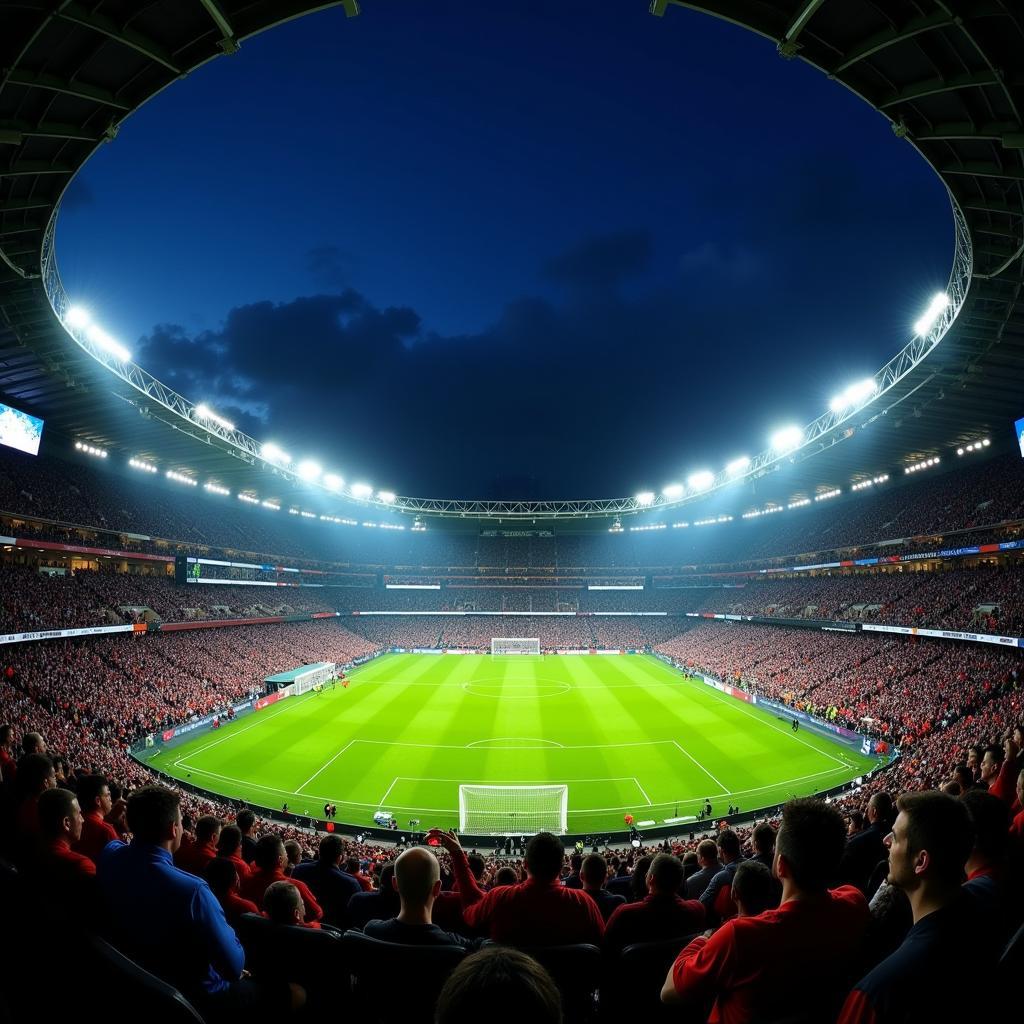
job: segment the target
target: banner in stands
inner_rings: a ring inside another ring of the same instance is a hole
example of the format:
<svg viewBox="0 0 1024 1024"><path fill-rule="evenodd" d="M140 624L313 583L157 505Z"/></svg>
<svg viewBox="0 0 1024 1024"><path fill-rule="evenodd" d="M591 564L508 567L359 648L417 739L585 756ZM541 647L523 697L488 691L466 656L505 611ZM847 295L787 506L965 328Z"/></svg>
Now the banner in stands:
<svg viewBox="0 0 1024 1024"><path fill-rule="evenodd" d="M418 654L438 655L444 653L442 649L432 648L427 649L423 648L414 648L411 653Z"/></svg>
<svg viewBox="0 0 1024 1024"><path fill-rule="evenodd" d="M163 737L165 743L171 738L180 736L210 724L213 720L226 713L222 711L217 711L194 721L190 721L164 732ZM253 705L251 701L248 700L233 706L235 714ZM275 698L281 695L275 693Z"/></svg>
<svg viewBox="0 0 1024 1024"><path fill-rule="evenodd" d="M624 612L610 611L581 612L577 611L477 611L455 610L422 610L418 611L404 610L357 610L350 613L354 616L450 616L467 617L478 616L501 617L602 617L666 617L669 613L665 611Z"/></svg>
<svg viewBox="0 0 1024 1024"><path fill-rule="evenodd" d="M0 644L7 644L31 641L113 633L132 632L144 632L148 629L145 623L129 624L73 628L61 630L48 630L0 635Z"/></svg>
<svg viewBox="0 0 1024 1024"><path fill-rule="evenodd" d="M291 688L286 686L272 693L259 698L252 705L255 711L262 710L271 705L292 695Z"/></svg>
<svg viewBox="0 0 1024 1024"><path fill-rule="evenodd" d="M29 538L18 538L10 542L19 547L41 548L52 550L138 560L144 560L170 563L174 563L174 556L169 556L114 549L95 548L86 546L66 544Z"/></svg>
<svg viewBox="0 0 1024 1024"><path fill-rule="evenodd" d="M1004 646L1024 646L1024 638L977 633L965 631L943 630L904 626L895 626L865 623L861 627L864 631L896 633L907 635L923 636L994 644Z"/></svg>

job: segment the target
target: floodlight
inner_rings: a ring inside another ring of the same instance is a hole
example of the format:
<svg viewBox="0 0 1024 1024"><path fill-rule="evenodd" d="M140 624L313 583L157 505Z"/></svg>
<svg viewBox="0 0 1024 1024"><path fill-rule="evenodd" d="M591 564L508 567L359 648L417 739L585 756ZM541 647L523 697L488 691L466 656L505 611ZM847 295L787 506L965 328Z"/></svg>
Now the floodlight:
<svg viewBox="0 0 1024 1024"><path fill-rule="evenodd" d="M665 497L671 500L681 497L685 492L685 487L681 484L676 483L665 486L662 493Z"/></svg>
<svg viewBox="0 0 1024 1024"><path fill-rule="evenodd" d="M867 378L849 386L831 401L830 407L833 412L840 413L846 409L864 402L878 391L878 385L874 378Z"/></svg>
<svg viewBox="0 0 1024 1024"><path fill-rule="evenodd" d="M340 475L333 473L326 473L323 477L323 483L326 488L332 491L339 491L343 488L344 480Z"/></svg>
<svg viewBox="0 0 1024 1024"><path fill-rule="evenodd" d="M122 362L128 362L131 358L131 353L112 337L95 324L91 324L86 330L86 335L91 342L99 348L114 356Z"/></svg>
<svg viewBox="0 0 1024 1024"><path fill-rule="evenodd" d="M351 485L350 490L353 496L357 498L366 498L373 494L373 490L370 485L363 483L356 483Z"/></svg>
<svg viewBox="0 0 1024 1024"><path fill-rule="evenodd" d="M926 311L914 325L915 334L924 337L931 331L941 314L949 304L949 299L946 293L940 292L933 297Z"/></svg>
<svg viewBox="0 0 1024 1024"><path fill-rule="evenodd" d="M87 328L91 321L91 318L87 310L79 306L70 306L65 314L64 323L74 328L81 329Z"/></svg>
<svg viewBox="0 0 1024 1024"><path fill-rule="evenodd" d="M747 456L742 456L730 461L726 467L726 473L730 476L735 476L744 472L749 467L751 459Z"/></svg>
<svg viewBox="0 0 1024 1024"><path fill-rule="evenodd" d="M655 495L652 491L645 491L637 494L635 499L637 504L641 506L648 506L654 503Z"/></svg>
<svg viewBox="0 0 1024 1024"><path fill-rule="evenodd" d="M289 465L292 460L290 455L285 452L277 445L271 442L263 444L261 451L262 457L266 460L282 465Z"/></svg>
<svg viewBox="0 0 1024 1024"><path fill-rule="evenodd" d="M302 479L310 482L315 481L320 477L322 470L319 464L312 460L307 459L300 462L297 467L296 471L298 476Z"/></svg>
<svg viewBox="0 0 1024 1024"><path fill-rule="evenodd" d="M380 501L386 504L391 504L395 502L396 496L393 492L387 491L380 491L377 496Z"/></svg>
<svg viewBox="0 0 1024 1024"><path fill-rule="evenodd" d="M714 482L714 474L708 470L701 470L690 475L687 482L692 491L701 491L706 490L711 487Z"/></svg>
<svg viewBox="0 0 1024 1024"><path fill-rule="evenodd" d="M771 438L771 446L775 452L784 454L798 448L804 440L804 430L796 425L791 425L776 431Z"/></svg>
<svg viewBox="0 0 1024 1024"><path fill-rule="evenodd" d="M219 426L226 431L233 431L235 428L234 424L219 415L209 408L205 403L201 403L194 410L196 418L208 420Z"/></svg>

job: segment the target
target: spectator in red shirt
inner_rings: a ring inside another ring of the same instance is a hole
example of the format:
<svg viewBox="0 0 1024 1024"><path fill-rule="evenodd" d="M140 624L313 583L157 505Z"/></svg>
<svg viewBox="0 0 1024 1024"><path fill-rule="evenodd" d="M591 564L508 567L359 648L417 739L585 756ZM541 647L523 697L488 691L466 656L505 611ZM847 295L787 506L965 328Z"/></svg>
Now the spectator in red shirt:
<svg viewBox="0 0 1024 1024"><path fill-rule="evenodd" d="M240 917L245 913L260 914L260 909L257 904L242 897L239 892L239 875L233 860L218 856L207 865L205 876L207 883L223 909L228 923L235 927Z"/></svg>
<svg viewBox="0 0 1024 1024"><path fill-rule="evenodd" d="M13 784L16 776L16 761L13 755L14 737L13 725L3 723L0 727L0 781L7 784Z"/></svg>
<svg viewBox="0 0 1024 1024"><path fill-rule="evenodd" d="M1010 830L1011 836L1015 838L1018 843L1024 843L1024 810L1020 810L1015 816L1011 825ZM1016 791L1017 805L1024 807L1024 768L1022 768L1018 774L1016 782Z"/></svg>
<svg viewBox="0 0 1024 1024"><path fill-rule="evenodd" d="M771 870L755 858L750 858L739 865L733 878L731 889L731 896L736 906L738 915L745 917L753 917L778 906L781 892L779 884L772 874Z"/></svg>
<svg viewBox="0 0 1024 1024"><path fill-rule="evenodd" d="M603 948L615 954L633 943L689 936L701 929L705 921L704 905L698 900L682 900L677 893L683 881L683 870L681 862L671 854L661 853L654 858L646 875L647 896L641 901L620 906L613 912L606 925Z"/></svg>
<svg viewBox="0 0 1024 1024"><path fill-rule="evenodd" d="M75 849L95 862L101 852L108 842L119 839L118 833L106 819L112 810L113 804L109 785L104 775L86 775L80 781L78 787L78 798L84 817L84 822L80 837L75 845Z"/></svg>
<svg viewBox="0 0 1024 1024"><path fill-rule="evenodd" d="M303 927L320 930L319 921L305 921L304 916L304 908L302 896L294 883L286 879L273 882L267 888L263 897L263 909L267 918L278 925Z"/></svg>
<svg viewBox="0 0 1024 1024"><path fill-rule="evenodd" d="M449 852L452 868L463 905L463 916L468 926L486 928L489 937L498 942L522 946L586 943L599 944L604 933L604 922L594 901L583 890L567 889L558 884L564 858L564 849L560 840L550 833L541 832L531 838L526 849L527 881L516 885L500 887L485 893L481 890L468 866L466 855L454 834L433 829L428 834L428 839L435 839Z"/></svg>
<svg viewBox="0 0 1024 1024"><path fill-rule="evenodd" d="M240 882L240 895L262 906L264 893L271 884L277 881L288 881L298 889L304 905L304 918L305 922L318 921L323 917L322 909L307 886L297 879L288 879L283 870L288 862L283 840L278 835L268 834L261 837L257 844L254 868L249 877Z"/></svg>
<svg viewBox="0 0 1024 1024"><path fill-rule="evenodd" d="M41 795L38 802L38 811L40 835L44 844L44 859L49 861L48 868L51 873L59 873L68 878L94 877L96 873L95 862L88 857L71 849L81 836L84 819L77 798L68 789L49 789Z"/></svg>
<svg viewBox="0 0 1024 1024"><path fill-rule="evenodd" d="M237 825L225 825L221 831L217 843L217 857L231 862L235 867L239 879L247 878L250 873L250 867L241 856L242 834Z"/></svg>
<svg viewBox="0 0 1024 1024"><path fill-rule="evenodd" d="M222 820L213 815L203 815L197 820L195 828L195 841L187 846L182 845L174 859L176 866L199 877L203 877L207 866L218 854L217 845L223 825Z"/></svg>
<svg viewBox="0 0 1024 1024"><path fill-rule="evenodd" d="M800 1015L812 1010L824 1019L837 1008L850 983L847 973L867 927L869 914L865 897L852 885L829 890L826 883L835 875L845 847L845 822L837 810L815 798L802 798L786 803L776 845L774 872L783 885L781 906L753 917L734 917L708 938L698 936L680 954L665 980L661 1000L701 1007L714 999L710 1024L738 1024Z"/></svg>
<svg viewBox="0 0 1024 1024"><path fill-rule="evenodd" d="M47 755L40 753L31 753L23 756L18 762L17 801L15 813L15 830L23 854L25 844L31 844L39 834L38 801L43 792L56 788L56 776L52 761Z"/></svg>

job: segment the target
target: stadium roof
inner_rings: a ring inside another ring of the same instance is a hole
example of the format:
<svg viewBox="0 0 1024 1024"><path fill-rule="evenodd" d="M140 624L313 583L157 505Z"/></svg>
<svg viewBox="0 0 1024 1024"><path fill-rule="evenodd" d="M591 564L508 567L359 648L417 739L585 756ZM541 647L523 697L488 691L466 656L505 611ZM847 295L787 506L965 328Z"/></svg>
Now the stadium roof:
<svg viewBox="0 0 1024 1024"><path fill-rule="evenodd" d="M702 3L652 0L651 14L673 18L677 6L703 11L751 29L776 42L781 59L803 59L857 94L889 120L894 132L916 148L944 181L965 227L963 252L970 277L961 312L939 345L858 415L823 432L782 474L759 481L758 498L784 501L795 492L831 487L988 435L997 446L1024 411L1024 13L1016 0L959 3L901 0L738 0ZM303 487L253 454L232 433L205 428L179 412L160 384L123 381L73 342L50 305L57 269L48 258L58 203L69 182L98 146L115 139L120 123L156 93L210 59L234 53L246 37L304 13L338 7L337 31L344 32L343 14L358 14L356 0L314 4L291 0L99 0L86 4L25 0L0 7L0 386L5 400L47 420L48 429L133 456L149 455L166 467L185 466L241 490L256 486L263 496L293 502ZM573 515L603 510L586 502L465 504L443 500L434 511L516 515Z"/></svg>

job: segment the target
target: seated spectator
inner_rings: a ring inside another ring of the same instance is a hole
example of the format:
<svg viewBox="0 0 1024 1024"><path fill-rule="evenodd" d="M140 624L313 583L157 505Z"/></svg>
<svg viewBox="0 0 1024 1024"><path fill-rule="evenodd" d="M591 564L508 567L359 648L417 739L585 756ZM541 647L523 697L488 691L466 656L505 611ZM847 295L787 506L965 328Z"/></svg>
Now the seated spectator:
<svg viewBox="0 0 1024 1024"><path fill-rule="evenodd" d="M698 845L696 850L699 866L699 870L686 879L685 894L688 899L699 899L712 880L722 868L718 853L718 847L714 840L704 839Z"/></svg>
<svg viewBox="0 0 1024 1024"><path fill-rule="evenodd" d="M1021 921L1020 881L1011 876L1010 852L1011 844L1009 829L1010 817L1007 804L990 791L972 790L960 799L967 809L974 836L974 843L965 865L967 880L963 887L974 898L990 922L1000 932L1001 940L1005 944Z"/></svg>
<svg viewBox="0 0 1024 1024"><path fill-rule="evenodd" d="M583 859L580 871L584 892L595 902L607 926L608 919L617 908L625 905L626 901L625 897L611 893L604 887L607 877L608 867L604 858L598 854L591 854Z"/></svg>
<svg viewBox="0 0 1024 1024"><path fill-rule="evenodd" d="M670 854L661 853L654 857L646 876L647 895L643 901L626 904L615 909L607 923L604 939L604 949L616 953L634 943L689 936L701 929L705 921L704 905L698 900L683 901L677 894L683 878L682 863Z"/></svg>
<svg viewBox="0 0 1024 1024"><path fill-rule="evenodd" d="M520 880L518 873L514 868L508 865L503 865L495 874L492 888L504 886L516 885ZM619 902L625 902L624 897L619 897Z"/></svg>
<svg viewBox="0 0 1024 1024"><path fill-rule="evenodd" d="M295 840L287 840L285 843L285 848L287 859L287 865L284 872L290 877L296 866L302 862L302 848L299 842Z"/></svg>
<svg viewBox="0 0 1024 1024"><path fill-rule="evenodd" d="M221 830L217 843L217 859L229 860L234 866L239 879L247 878L250 873L250 868L241 855L243 837L240 829L235 825L225 825Z"/></svg>
<svg viewBox="0 0 1024 1024"><path fill-rule="evenodd" d="M213 815L203 815L197 821L195 827L195 841L187 846L181 846L175 857L175 865L199 877L203 877L207 866L218 854L217 846L223 824L221 820Z"/></svg>
<svg viewBox="0 0 1024 1024"><path fill-rule="evenodd" d="M628 863L620 866L620 873L608 881L607 888L613 894L623 896L626 902L636 902L642 900L646 894L646 875L654 857L645 855L638 858L632 865L632 872L628 868Z"/></svg>
<svg viewBox="0 0 1024 1024"><path fill-rule="evenodd" d="M743 858L739 837L735 831L727 828L722 830L715 839L723 866L713 877L699 899L704 906L709 920L721 920L735 914L735 907L729 896L732 878Z"/></svg>
<svg viewBox="0 0 1024 1024"><path fill-rule="evenodd" d="M293 869L291 877L294 881L301 881L311 890L323 909L325 922L342 929L349 926L347 906L351 898L363 890L355 878L340 869L340 863L344 848L343 840L337 834L327 834L320 840L318 860L300 863Z"/></svg>
<svg viewBox="0 0 1024 1024"><path fill-rule="evenodd" d="M1016 805L1022 808L1014 817L1010 830L1012 836L1018 844L1019 851L1019 844L1024 843L1024 767L1018 774L1016 782Z"/></svg>
<svg viewBox="0 0 1024 1024"><path fill-rule="evenodd" d="M848 970L857 953L868 922L868 907L862 894L851 885L829 891L827 882L835 876L845 845L845 823L838 811L818 799L806 798L789 801L783 808L782 823L776 839L775 874L783 884L782 905L753 917L734 917L709 937L697 937L682 951L665 979L662 1001L701 1007L714 1000L710 1021L732 1024L799 1016L812 1010L826 1020L849 987Z"/></svg>
<svg viewBox="0 0 1024 1024"><path fill-rule="evenodd" d="M347 910L350 927L361 928L372 919L384 920L397 916L400 909L400 900L392 884L394 872L394 862L387 862L381 869L380 877L381 889L357 893L350 899Z"/></svg>
<svg viewBox="0 0 1024 1024"><path fill-rule="evenodd" d="M532 958L517 950L501 946L489 946L466 958L450 975L439 996L434 1016L435 1024L479 1024L482 1020L494 1024L562 1024L561 996L549 973Z"/></svg>
<svg viewBox="0 0 1024 1024"><path fill-rule="evenodd" d="M207 865L204 876L212 891L224 911L226 919L232 927L236 926L239 918L245 913L260 914L260 907L253 902L242 897L239 891L239 872L234 860L218 856Z"/></svg>
<svg viewBox="0 0 1024 1024"><path fill-rule="evenodd" d="M284 843L279 835L267 834L258 840L253 870L248 877L240 880L240 894L245 898L261 906L265 891L273 882L287 880L284 870L287 860ZM304 906L304 918L305 922L318 921L323 917L322 909L309 889L301 880L291 880L301 895Z"/></svg>
<svg viewBox="0 0 1024 1024"><path fill-rule="evenodd" d="M770 871L774 860L774 851L776 834L774 829L769 822L762 822L755 826L752 833L752 842L755 853L752 859L765 865Z"/></svg>
<svg viewBox="0 0 1024 1024"><path fill-rule="evenodd" d="M435 923L444 930L470 936L475 936L482 933L466 924L462 914L462 905L459 893L452 891L442 891L436 899L433 907L432 916ZM467 855L467 862L474 878L482 890L486 891L491 887L483 882L487 864L486 860L477 853L472 852Z"/></svg>
<svg viewBox="0 0 1024 1024"><path fill-rule="evenodd" d="M248 865L252 865L255 859L257 841L252 834L256 821L256 817L253 811L248 808L243 808L236 817L236 823L242 835L241 857Z"/></svg>
<svg viewBox="0 0 1024 1024"><path fill-rule="evenodd" d="M39 835L42 845L38 855L25 865L25 877L36 882L39 898L59 917L81 918L88 926L96 911L95 864L91 859L73 849L81 834L83 818L76 796L67 789L55 788L41 794L38 804Z"/></svg>
<svg viewBox="0 0 1024 1024"><path fill-rule="evenodd" d="M868 828L848 838L837 878L844 883L854 885L867 894L869 881L876 866L886 858L885 838L889 832L892 820L892 801L888 793L880 792L872 795L868 802L867 812Z"/></svg>
<svg viewBox="0 0 1024 1024"><path fill-rule="evenodd" d="M580 875L580 871L583 859L582 853L577 852L572 852L569 863L570 871L567 877L563 881L563 886L567 888L578 889L582 889L583 886Z"/></svg>
<svg viewBox="0 0 1024 1024"><path fill-rule="evenodd" d="M455 945L474 949L479 946L479 942L442 929L432 922L432 907L441 889L440 870L437 859L432 852L422 847L414 847L403 852L395 862L392 883L400 898L400 910L397 917L384 920L370 920L363 928L364 933L374 938L392 942L413 945Z"/></svg>
<svg viewBox="0 0 1024 1024"><path fill-rule="evenodd" d="M106 819L113 809L113 802L108 781L103 775L94 774L85 776L78 783L78 797L84 818L82 833L74 848L95 862L108 842L117 840L119 836L116 830Z"/></svg>
<svg viewBox="0 0 1024 1024"><path fill-rule="evenodd" d="M548 832L538 833L529 840L526 850L527 882L497 888L485 894L479 887L468 866L465 853L454 834L433 828L428 835L437 839L449 853L463 905L463 914L468 926L486 928L488 936L495 941L523 946L589 943L599 944L604 930L604 922L594 901L582 891L562 887L558 882L565 854L560 839Z"/></svg>
<svg viewBox="0 0 1024 1024"><path fill-rule="evenodd" d="M753 917L778 906L781 895L779 884L772 874L771 870L755 858L750 858L739 865L734 875L731 890L731 895L737 909L738 916Z"/></svg>
<svg viewBox="0 0 1024 1024"><path fill-rule="evenodd" d="M146 786L134 792L128 800L127 820L134 837L130 845L119 842L109 844L101 855L97 873L101 896L116 945L150 971L176 987L198 1007L207 1021L233 1021L262 1008L268 1018L302 1006L303 990L258 985L242 977L245 953L206 882L173 866L173 855L181 841L182 827L179 795L161 786Z"/></svg>
<svg viewBox="0 0 1024 1024"><path fill-rule="evenodd" d="M17 769L16 760L13 754L14 744L14 733L13 726L7 723L0 725L0 782L9 785L14 784Z"/></svg>
<svg viewBox="0 0 1024 1024"><path fill-rule="evenodd" d="M14 828L22 851L31 846L39 834L38 801L42 793L50 789L56 788L56 777L52 760L44 753L31 753L23 756L18 762L17 775Z"/></svg>
<svg viewBox="0 0 1024 1024"><path fill-rule="evenodd" d="M276 924L284 926L291 926L321 929L318 921L305 922L303 900L296 886L291 881L282 880L271 883L263 895L263 910L266 917Z"/></svg>
<svg viewBox="0 0 1024 1024"><path fill-rule="evenodd" d="M963 801L934 791L901 795L897 802L898 814L892 830L889 849L889 883L908 895L914 924L902 945L857 983L846 1000L839 1019L844 1024L929 1020L975 1019L993 1012L994 966L999 950L993 929L960 879L975 841L969 813ZM970 984L963 983L962 970L965 941L970 943L972 966Z"/></svg>

